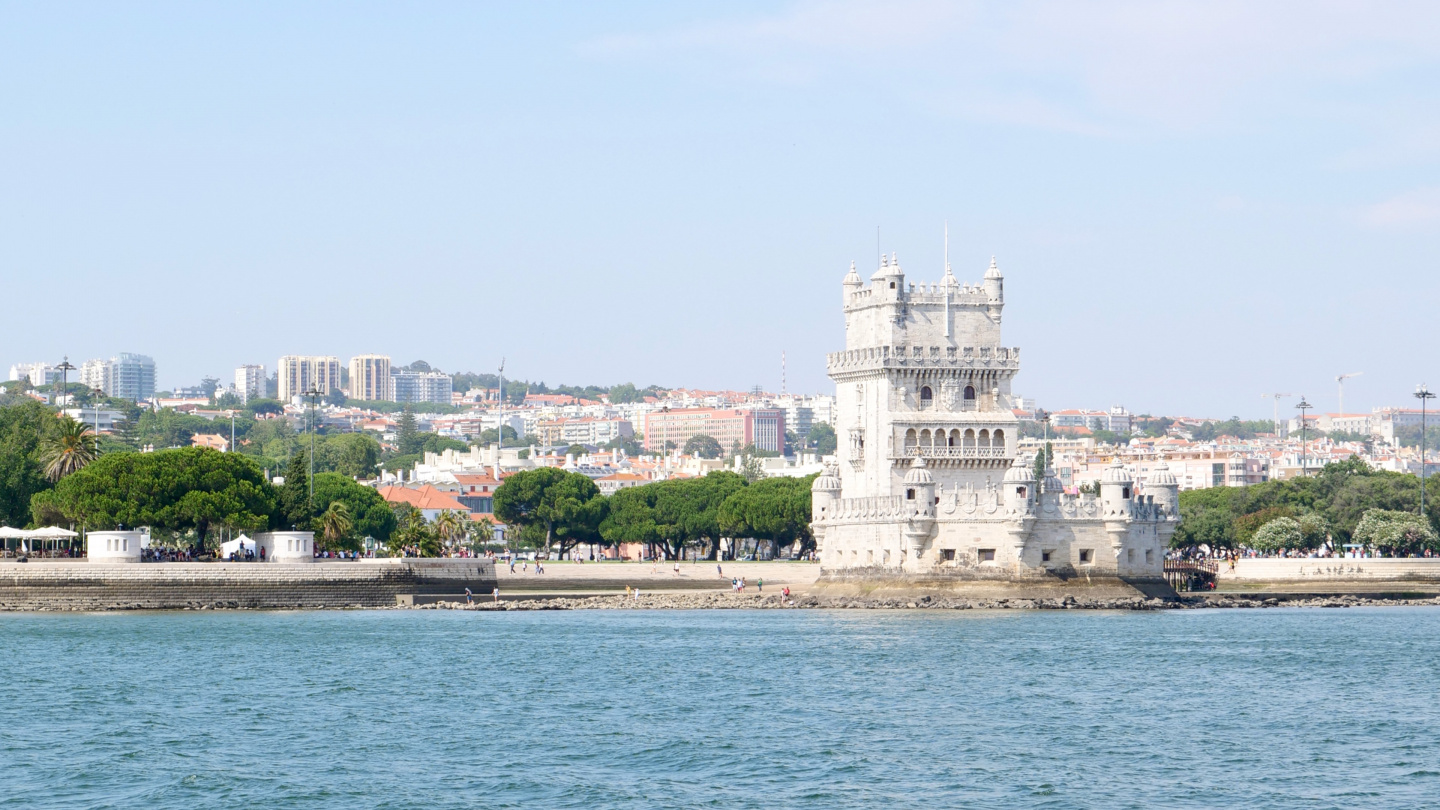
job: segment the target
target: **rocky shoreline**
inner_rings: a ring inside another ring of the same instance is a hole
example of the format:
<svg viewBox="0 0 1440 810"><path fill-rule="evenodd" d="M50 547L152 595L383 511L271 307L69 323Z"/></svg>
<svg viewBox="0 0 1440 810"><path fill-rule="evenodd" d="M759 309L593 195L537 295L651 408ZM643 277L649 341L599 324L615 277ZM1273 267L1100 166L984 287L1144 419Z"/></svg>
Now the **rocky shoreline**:
<svg viewBox="0 0 1440 810"><path fill-rule="evenodd" d="M894 610L899 609L966 610L1010 609L1031 610L1139 610L1234 609L1280 607L1338 608L1368 606L1440 606L1440 597L1421 599L1402 599L1351 594L1320 597L1286 598L1272 596L1182 596L1177 599L1140 598L1104 599L1079 599L1072 597L1037 599L1012 598L984 599L926 596L914 598L872 598L845 596L794 595L788 600L777 594L746 594L714 593L638 595L563 597L466 602L441 601L398 608L416 610L437 609L496 611L571 610L840 609Z"/></svg>

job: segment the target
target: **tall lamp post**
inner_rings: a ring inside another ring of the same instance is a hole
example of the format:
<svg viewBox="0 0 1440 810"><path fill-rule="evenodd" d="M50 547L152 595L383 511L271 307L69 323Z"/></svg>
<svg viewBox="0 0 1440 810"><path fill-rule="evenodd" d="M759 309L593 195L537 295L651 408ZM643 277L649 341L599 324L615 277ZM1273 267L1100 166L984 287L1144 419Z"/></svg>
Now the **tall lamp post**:
<svg viewBox="0 0 1440 810"><path fill-rule="evenodd" d="M1302 450L1301 448L1301 469L1302 475L1308 476L1308 471L1306 468L1306 463L1308 454L1307 439L1307 429L1306 410L1313 407L1305 398L1302 393L1301 400L1296 407L1300 410L1301 416Z"/></svg>
<svg viewBox="0 0 1440 810"><path fill-rule="evenodd" d="M62 360L62 363L54 368L62 372L62 383L60 395L65 395L68 391L68 371L77 369L76 367L69 363L67 354ZM55 404L60 405L58 394L55 399ZM61 405L62 409L65 406Z"/></svg>
<svg viewBox="0 0 1440 810"><path fill-rule="evenodd" d="M1428 399L1435 398L1436 394L1429 392L1426 384L1422 383L1417 387L1414 396L1421 401L1422 411L1421 453L1420 490L1420 516L1424 519L1425 513L1426 450L1426 409Z"/></svg>
<svg viewBox="0 0 1440 810"><path fill-rule="evenodd" d="M315 455L315 426L318 397L322 395L317 386L313 386L303 394L311 399L310 422L310 431L311 437L309 459L309 506L313 513L313 495Z"/></svg>

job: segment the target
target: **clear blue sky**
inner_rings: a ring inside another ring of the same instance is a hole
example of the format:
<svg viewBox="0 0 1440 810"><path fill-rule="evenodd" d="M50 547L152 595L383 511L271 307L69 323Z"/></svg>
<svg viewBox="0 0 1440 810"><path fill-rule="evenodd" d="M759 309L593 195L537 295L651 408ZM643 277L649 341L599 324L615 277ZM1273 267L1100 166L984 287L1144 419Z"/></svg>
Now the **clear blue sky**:
<svg viewBox="0 0 1440 810"><path fill-rule="evenodd" d="M1440 279L1440 5L1325 2L891 3L481 3L0 4L0 279L5 298L0 363L144 352L156 357L163 388L291 353L390 353L398 363L420 358L446 370L490 371L507 355L507 372L543 381L779 388L781 349L788 352L791 390L829 390L822 355L842 344L839 282L853 258L864 271L875 264L875 228L915 281L940 277L943 222L950 222L952 263L962 280L978 280L993 253L1007 277L1006 342L1025 352L1017 389L1051 408L1124 406L1164 414L1269 416L1261 391L1305 392L1321 409L1334 410L1336 373L1364 371L1347 386L1347 410L1403 403L1421 379L1438 386L1433 317Z"/></svg>

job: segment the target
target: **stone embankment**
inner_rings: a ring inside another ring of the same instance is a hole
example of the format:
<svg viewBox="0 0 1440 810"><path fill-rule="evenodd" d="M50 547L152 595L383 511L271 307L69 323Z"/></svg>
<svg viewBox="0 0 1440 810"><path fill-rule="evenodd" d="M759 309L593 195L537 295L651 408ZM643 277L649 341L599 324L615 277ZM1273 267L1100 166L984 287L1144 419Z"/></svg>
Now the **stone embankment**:
<svg viewBox="0 0 1440 810"><path fill-rule="evenodd" d="M1412 599L1355 595L1297 598L1266 596L1191 596L1174 599L1142 598L1108 599L1079 599L1072 597L1049 599L1002 598L998 599L972 599L925 596L914 599L896 598L830 597L811 595L796 595L787 599L778 594L686 593L642 594L638 597L628 596L559 597L492 601L488 599L469 603L445 600L411 606L405 609L448 609L494 611L573 610L752 609L883 609L982 610L993 609L1052 610L1174 610L1220 608L1331 607L1440 605L1440 598Z"/></svg>

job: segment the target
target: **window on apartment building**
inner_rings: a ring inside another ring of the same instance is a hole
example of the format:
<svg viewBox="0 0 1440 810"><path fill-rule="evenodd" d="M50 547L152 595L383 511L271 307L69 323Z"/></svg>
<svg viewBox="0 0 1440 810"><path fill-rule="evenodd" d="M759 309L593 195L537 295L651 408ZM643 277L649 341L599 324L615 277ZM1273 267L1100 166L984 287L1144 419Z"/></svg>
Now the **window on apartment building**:
<svg viewBox="0 0 1440 810"><path fill-rule="evenodd" d="M1092 560L1092 550L1088 549L1081 549L1079 552L1079 560L1081 564L1089 564Z"/></svg>
<svg viewBox="0 0 1440 810"><path fill-rule="evenodd" d="M1212 465L1212 486L1219 487L1225 485L1225 463L1216 463Z"/></svg>
<svg viewBox="0 0 1440 810"><path fill-rule="evenodd" d="M977 552L977 557L980 562L993 562L995 558L995 549L979 549Z"/></svg>

